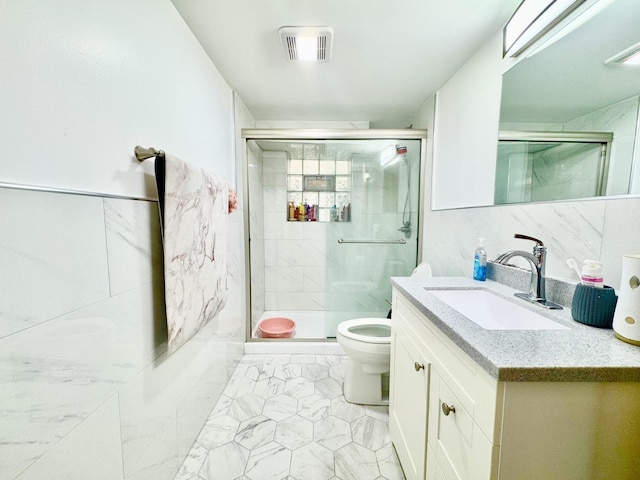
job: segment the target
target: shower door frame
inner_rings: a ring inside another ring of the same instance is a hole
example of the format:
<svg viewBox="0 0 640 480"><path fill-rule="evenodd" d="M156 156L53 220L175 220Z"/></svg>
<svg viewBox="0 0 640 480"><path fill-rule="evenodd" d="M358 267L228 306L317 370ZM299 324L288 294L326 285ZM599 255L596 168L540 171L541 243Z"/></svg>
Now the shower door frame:
<svg viewBox="0 0 640 480"><path fill-rule="evenodd" d="M424 216L424 202L426 174L427 129L271 129L243 128L240 133L244 142L242 172L242 182L243 190L242 195L244 218L245 264L245 286L246 292L245 299L246 323L245 342L272 342L276 341L299 342L325 342L336 343L335 338L252 338L251 254L250 229L249 158L248 151L248 141L272 140L298 142L303 141L364 140L420 140L420 154L419 205L417 210L418 220L417 247L417 263L421 263L423 246L423 237L420 230L423 224Z"/></svg>

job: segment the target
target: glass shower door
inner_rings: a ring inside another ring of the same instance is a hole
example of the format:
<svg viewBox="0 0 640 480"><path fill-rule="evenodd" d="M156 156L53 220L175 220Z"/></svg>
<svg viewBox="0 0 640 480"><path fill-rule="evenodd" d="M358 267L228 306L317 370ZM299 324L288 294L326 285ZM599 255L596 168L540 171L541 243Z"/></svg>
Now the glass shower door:
<svg viewBox="0 0 640 480"><path fill-rule="evenodd" d="M348 194L344 198L344 204L336 205L335 220L326 225L325 324L327 338L335 337L338 323L352 318L369 317L385 318L391 307L391 289L390 276L408 276L415 267L417 260L418 210L420 167L420 140L361 140L363 148L354 148L350 157Z"/></svg>

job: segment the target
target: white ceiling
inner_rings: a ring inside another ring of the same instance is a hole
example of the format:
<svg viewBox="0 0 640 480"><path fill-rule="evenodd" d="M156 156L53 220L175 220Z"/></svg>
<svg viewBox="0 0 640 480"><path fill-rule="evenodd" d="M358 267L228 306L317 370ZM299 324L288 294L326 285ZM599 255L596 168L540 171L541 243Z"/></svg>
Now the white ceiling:
<svg viewBox="0 0 640 480"><path fill-rule="evenodd" d="M486 39L502 27L521 0L171 0L231 88L237 92L257 120L371 121L371 128L403 128L424 101L443 85ZM330 26L334 32L333 58L329 63L297 64L287 62L281 50L277 29L283 26Z"/></svg>

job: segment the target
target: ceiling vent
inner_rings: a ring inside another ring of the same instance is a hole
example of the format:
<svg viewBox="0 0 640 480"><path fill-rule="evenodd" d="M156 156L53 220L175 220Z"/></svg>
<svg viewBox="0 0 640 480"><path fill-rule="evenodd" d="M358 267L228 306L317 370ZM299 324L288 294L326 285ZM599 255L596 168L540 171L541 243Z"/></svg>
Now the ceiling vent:
<svg viewBox="0 0 640 480"><path fill-rule="evenodd" d="M604 64L612 65L616 65L635 66L640 65L640 42L635 44L621 52L606 60Z"/></svg>
<svg viewBox="0 0 640 480"><path fill-rule="evenodd" d="M330 27L283 27L279 29L279 33L284 54L286 59L291 62L309 61L314 62L326 62L331 59L333 31Z"/></svg>

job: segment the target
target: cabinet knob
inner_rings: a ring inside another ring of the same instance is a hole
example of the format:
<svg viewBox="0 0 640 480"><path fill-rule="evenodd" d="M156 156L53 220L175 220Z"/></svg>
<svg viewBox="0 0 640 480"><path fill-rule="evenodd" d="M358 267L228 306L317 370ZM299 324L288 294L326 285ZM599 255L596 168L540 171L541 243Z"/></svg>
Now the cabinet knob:
<svg viewBox="0 0 640 480"><path fill-rule="evenodd" d="M455 413L455 406L451 405L450 407L447 403L443 402L442 405L442 410L445 416L447 416L451 413Z"/></svg>
<svg viewBox="0 0 640 480"><path fill-rule="evenodd" d="M415 362L414 365L415 370L418 372L422 369L426 368L425 367L424 364L421 364L417 362Z"/></svg>

